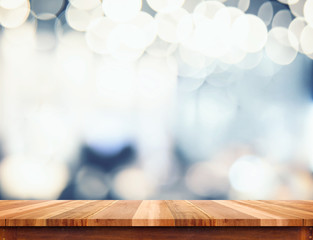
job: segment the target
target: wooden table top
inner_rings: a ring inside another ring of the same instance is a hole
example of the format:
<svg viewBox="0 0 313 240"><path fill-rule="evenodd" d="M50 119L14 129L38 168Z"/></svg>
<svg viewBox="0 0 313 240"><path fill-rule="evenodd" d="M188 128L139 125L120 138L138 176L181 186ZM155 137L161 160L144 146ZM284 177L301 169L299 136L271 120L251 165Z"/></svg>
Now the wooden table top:
<svg viewBox="0 0 313 240"><path fill-rule="evenodd" d="M248 200L244 201L222 200L144 200L77 200L73 201L69 200L2 200L0 203L0 226L113 226L313 226L313 201L304 201L300 200L292 201L254 201Z"/></svg>

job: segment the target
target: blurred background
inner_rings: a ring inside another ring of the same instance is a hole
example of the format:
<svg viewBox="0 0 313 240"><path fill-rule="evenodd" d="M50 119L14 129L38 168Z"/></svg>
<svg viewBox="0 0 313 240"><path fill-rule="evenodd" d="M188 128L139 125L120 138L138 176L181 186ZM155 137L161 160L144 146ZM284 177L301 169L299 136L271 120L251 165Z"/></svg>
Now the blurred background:
<svg viewBox="0 0 313 240"><path fill-rule="evenodd" d="M0 199L313 199L313 0L226 0L216 1L182 0L0 0Z"/></svg>

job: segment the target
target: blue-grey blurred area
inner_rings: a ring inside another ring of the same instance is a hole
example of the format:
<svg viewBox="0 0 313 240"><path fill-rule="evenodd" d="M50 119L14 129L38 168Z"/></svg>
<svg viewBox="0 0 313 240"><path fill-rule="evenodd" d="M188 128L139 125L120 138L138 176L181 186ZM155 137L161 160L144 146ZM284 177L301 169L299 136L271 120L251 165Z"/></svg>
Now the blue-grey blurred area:
<svg viewBox="0 0 313 240"><path fill-rule="evenodd" d="M227 0L213 1L191 0L101 0L0 0L0 199L313 199L313 0Z"/></svg>

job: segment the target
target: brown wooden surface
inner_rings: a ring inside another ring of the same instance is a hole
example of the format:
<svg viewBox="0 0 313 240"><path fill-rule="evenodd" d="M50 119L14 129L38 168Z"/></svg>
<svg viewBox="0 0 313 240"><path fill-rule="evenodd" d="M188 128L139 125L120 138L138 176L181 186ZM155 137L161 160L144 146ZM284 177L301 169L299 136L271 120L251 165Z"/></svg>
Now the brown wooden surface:
<svg viewBox="0 0 313 240"><path fill-rule="evenodd" d="M28 201L30 200L16 201L2 200L0 203L0 226L5 227L24 226L22 227L43 226L57 226L61 227L88 226L108 227L113 226L181 226L185 227L192 226L207 226L212 227L219 226L223 227L242 226L256 227L259 226L295 226L299 227L306 226L313 226L313 201L243 201L221 200L217 201L197 200L148 200L125 201L109 200L83 200L73 201L65 200L59 201L55 200L51 201Z"/></svg>
<svg viewBox="0 0 313 240"><path fill-rule="evenodd" d="M0 239L11 240L68 240L126 240L167 240L165 239L174 240L244 240L311 240L310 236L310 231L308 227L208 227L125 227L53 227L6 227L4 232L0 227Z"/></svg>

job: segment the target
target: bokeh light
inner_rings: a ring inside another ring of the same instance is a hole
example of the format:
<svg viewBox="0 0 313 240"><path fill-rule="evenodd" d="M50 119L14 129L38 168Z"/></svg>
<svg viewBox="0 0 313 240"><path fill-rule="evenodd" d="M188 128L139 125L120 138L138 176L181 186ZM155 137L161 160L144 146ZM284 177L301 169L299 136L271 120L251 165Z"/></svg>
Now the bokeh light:
<svg viewBox="0 0 313 240"><path fill-rule="evenodd" d="M308 25L304 27L302 32L301 34L300 41L301 47L303 51L305 54L309 54L313 53L313 48L312 44L313 38L313 27L312 27L309 25Z"/></svg>
<svg viewBox="0 0 313 240"><path fill-rule="evenodd" d="M295 50L299 49L299 52L303 53L302 47L301 47L300 43L301 39L301 35L303 31L304 28L307 24L304 19L305 18L298 17L294 19L289 26L288 31L289 31L288 34L289 41L291 44L295 49Z"/></svg>
<svg viewBox="0 0 313 240"><path fill-rule="evenodd" d="M30 5L28 1L24 1L21 5L16 8L7 8L1 7L0 10L0 24L7 28L13 28L17 27L21 25L25 22L28 17L30 13Z"/></svg>
<svg viewBox="0 0 313 240"><path fill-rule="evenodd" d="M46 162L40 159L30 159L26 156L14 155L16 156L10 156L3 160L0 165L0 182L2 191L6 196L8 198L40 199L53 199L57 198L67 183L69 177L68 170L65 165L57 162Z"/></svg>
<svg viewBox="0 0 313 240"><path fill-rule="evenodd" d="M179 23L182 19L184 16L188 15L188 12L184 9L181 8L171 13L158 13L155 18L158 24L158 35L162 40L173 43L178 42L179 38L178 31L178 27Z"/></svg>
<svg viewBox="0 0 313 240"><path fill-rule="evenodd" d="M140 0L103 0L102 3L102 7L105 14L107 16L111 19L118 22L124 22L133 19L138 13L141 9L142 5L142 1Z"/></svg>
<svg viewBox="0 0 313 240"><path fill-rule="evenodd" d="M74 30L81 31L86 31L91 21L100 17L104 15L103 14L101 7L98 7L91 10L84 10L76 8L69 4L66 10L66 19L68 23Z"/></svg>
<svg viewBox="0 0 313 240"><path fill-rule="evenodd" d="M261 197L266 199L270 199L276 187L273 183L275 182L275 173L271 166L263 160L255 156L243 156L234 163L231 167L229 172L229 176L230 182L233 188L237 191L244 193L250 193L254 197ZM262 192L262 194L259 193Z"/></svg>
<svg viewBox="0 0 313 240"><path fill-rule="evenodd" d="M111 33L116 25L113 21L106 17L101 17L93 20L89 25L86 32L86 41L88 45L89 48L93 51L99 54L107 54L109 53L109 49L107 47L109 37Z"/></svg>
<svg viewBox="0 0 313 240"><path fill-rule="evenodd" d="M273 19L272 24L272 28L277 27L283 27L288 28L292 20L292 18L291 14L289 10L280 10L280 11L276 13Z"/></svg>
<svg viewBox="0 0 313 240"><path fill-rule="evenodd" d="M147 2L151 8L157 12L165 13L169 13L174 11L178 9L184 4L185 0L170 0L172 1L164 0L147 0Z"/></svg>
<svg viewBox="0 0 313 240"><path fill-rule="evenodd" d="M234 23L233 25L234 39L241 49L247 52L256 52L261 50L264 46L267 40L267 30L266 26L262 20L256 16L255 15L247 14L248 15L243 15L237 18Z"/></svg>
<svg viewBox="0 0 313 240"><path fill-rule="evenodd" d="M70 4L74 6L76 8L84 10L89 10L93 9L97 7L101 4L101 1L99 0L87 0L89 1L81 0L69 0Z"/></svg>
<svg viewBox="0 0 313 240"><path fill-rule="evenodd" d="M270 24L273 18L273 7L270 1L266 1L266 2L262 4L258 11L258 17L262 19L267 26Z"/></svg>
<svg viewBox="0 0 313 240"><path fill-rule="evenodd" d="M297 2L290 4L289 5L290 10L294 16L299 17L303 17L304 15L304 5L306 2L306 0L298 0Z"/></svg>
<svg viewBox="0 0 313 240"><path fill-rule="evenodd" d="M128 168L130 169L125 169L118 172L114 179L114 183L115 188L114 192L117 197L131 199L146 199L152 196L152 194L154 191L154 183L147 177L143 171L135 168Z"/></svg>
<svg viewBox="0 0 313 240"><path fill-rule="evenodd" d="M313 1L311 0L307 0L304 5L304 9L303 10L304 16L307 22L312 26L313 26L313 17L312 13L313 9Z"/></svg>
<svg viewBox="0 0 313 240"><path fill-rule="evenodd" d="M269 58L274 62L278 64L284 65L288 65L289 64L296 58L298 49L296 45L291 45L289 39L289 38L293 39L296 37L291 33L288 34L288 29L281 27L276 27L278 28L273 28L269 33L268 40L266 46L266 52Z"/></svg>
<svg viewBox="0 0 313 240"><path fill-rule="evenodd" d="M0 199L296 199L311 199L313 195L313 153L312 149L313 133L312 120L313 0L212 0L208 1L190 0L0 0Z"/></svg>

